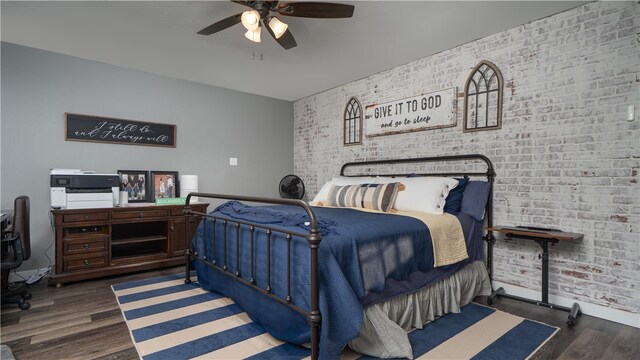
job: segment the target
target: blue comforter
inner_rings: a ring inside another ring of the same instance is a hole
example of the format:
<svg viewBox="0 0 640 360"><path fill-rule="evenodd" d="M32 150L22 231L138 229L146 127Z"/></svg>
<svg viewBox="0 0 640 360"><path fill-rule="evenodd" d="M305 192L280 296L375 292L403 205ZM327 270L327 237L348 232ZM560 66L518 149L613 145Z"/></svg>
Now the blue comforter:
<svg viewBox="0 0 640 360"><path fill-rule="evenodd" d="M458 215L464 230L470 258L459 263L434 269L432 243L427 226L421 221L414 218L389 214L369 213L351 209L325 208L314 208L323 237L319 251L319 305L322 316L320 347L320 358L336 359L347 342L357 337L363 320L364 307L400 294L413 292L434 282L449 276L471 261L482 258L481 224L465 214ZM197 251L233 273L239 272L246 281L253 277L259 287L265 288L270 285L273 293L284 299L289 293L287 283L287 241L282 233L274 232L271 237L271 273L268 279L266 266L267 245L265 232L257 228L254 233L255 268L251 269L250 231L246 226L235 227L233 220L248 220L257 224L267 224L274 228L301 233L307 233L306 214L301 208L284 206L249 207L237 202L229 202L217 208L210 215L231 220L225 226L218 220L215 225L211 220L199 226L194 242ZM293 343L301 344L310 341L310 331L306 318L296 311L258 294L255 290L243 285L200 262L195 262L198 279L203 288L221 293L232 298L258 323L275 337ZM304 309L309 309L310 289L310 252L306 239L295 237L291 240L291 291L292 303ZM239 234L239 247L236 243L236 230ZM223 251L226 240L227 252Z"/></svg>

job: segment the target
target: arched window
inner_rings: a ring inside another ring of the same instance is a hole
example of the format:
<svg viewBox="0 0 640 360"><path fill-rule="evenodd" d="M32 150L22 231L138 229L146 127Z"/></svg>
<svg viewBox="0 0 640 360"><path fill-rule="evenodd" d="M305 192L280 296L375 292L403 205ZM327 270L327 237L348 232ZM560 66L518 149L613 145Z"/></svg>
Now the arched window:
<svg viewBox="0 0 640 360"><path fill-rule="evenodd" d="M503 82L502 74L499 69L492 63L484 59L475 67L469 76L465 85L464 132L471 131L501 129L502 112Z"/></svg>
<svg viewBox="0 0 640 360"><path fill-rule="evenodd" d="M344 115L344 145L356 145L362 143L362 107L360 103L356 98L352 97L348 102L345 108Z"/></svg>

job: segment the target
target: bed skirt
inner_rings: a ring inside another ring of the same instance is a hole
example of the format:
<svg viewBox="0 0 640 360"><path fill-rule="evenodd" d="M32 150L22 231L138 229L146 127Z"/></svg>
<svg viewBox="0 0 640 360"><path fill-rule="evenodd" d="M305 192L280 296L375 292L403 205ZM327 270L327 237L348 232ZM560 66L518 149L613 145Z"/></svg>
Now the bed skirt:
<svg viewBox="0 0 640 360"><path fill-rule="evenodd" d="M365 316L358 338L348 343L350 348L362 354L383 358L413 358L412 349L407 333L415 329L420 329L427 323L448 313L459 313L461 307L469 303L478 295L491 295L491 286L487 271L483 261L475 261L448 278L413 293L398 296L383 302L369 306L365 310Z"/></svg>

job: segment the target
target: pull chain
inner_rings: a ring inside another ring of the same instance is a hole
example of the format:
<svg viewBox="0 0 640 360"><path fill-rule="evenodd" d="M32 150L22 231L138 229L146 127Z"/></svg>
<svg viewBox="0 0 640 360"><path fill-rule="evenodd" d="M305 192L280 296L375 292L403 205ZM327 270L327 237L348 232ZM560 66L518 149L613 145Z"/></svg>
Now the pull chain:
<svg viewBox="0 0 640 360"><path fill-rule="evenodd" d="M255 46L255 41L251 41L252 43L252 60L256 61ZM262 42L260 42L260 61L264 60L263 59L263 51ZM255 31L252 35L253 40L255 40Z"/></svg>
<svg viewBox="0 0 640 360"><path fill-rule="evenodd" d="M252 41L252 60L255 60L256 56L255 58L255 43L256 42Z"/></svg>

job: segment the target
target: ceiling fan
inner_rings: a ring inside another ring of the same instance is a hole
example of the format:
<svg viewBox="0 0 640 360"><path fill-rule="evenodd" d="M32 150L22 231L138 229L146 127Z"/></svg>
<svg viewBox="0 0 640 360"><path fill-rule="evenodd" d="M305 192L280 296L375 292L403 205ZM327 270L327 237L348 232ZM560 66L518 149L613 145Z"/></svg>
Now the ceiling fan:
<svg viewBox="0 0 640 360"><path fill-rule="evenodd" d="M252 9L236 14L215 23L199 31L198 34L205 35L210 35L240 23L248 30L244 35L250 40L256 42L261 42L260 35L263 26L275 40L285 49L290 49L298 45L297 44L286 23L282 22L279 18L270 14L273 12L283 16L314 18L347 18L352 17L354 9L353 5L342 4L323 2L294 2L272 1L243 1L239 0L234 2L248 7Z"/></svg>

